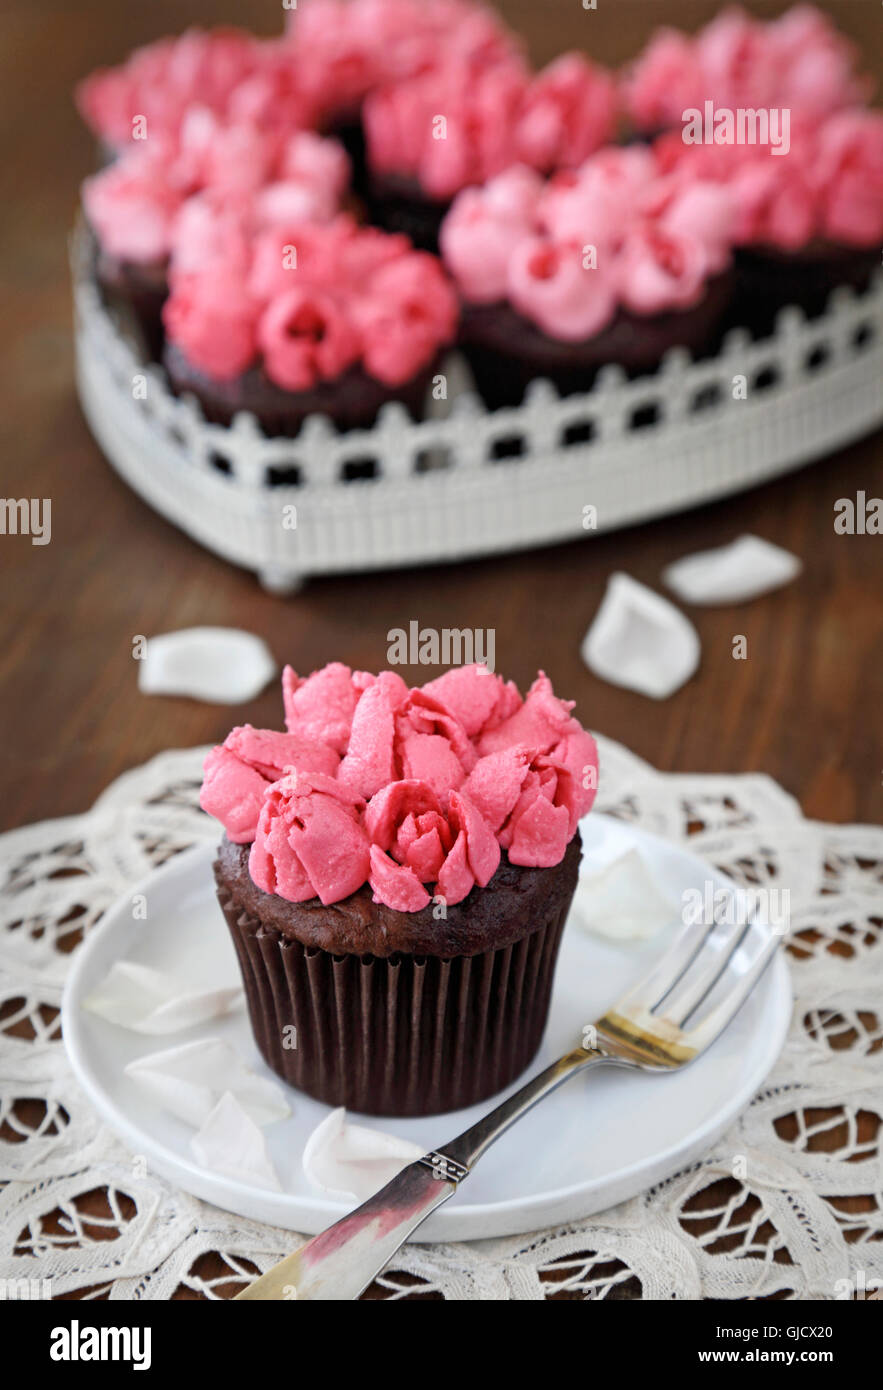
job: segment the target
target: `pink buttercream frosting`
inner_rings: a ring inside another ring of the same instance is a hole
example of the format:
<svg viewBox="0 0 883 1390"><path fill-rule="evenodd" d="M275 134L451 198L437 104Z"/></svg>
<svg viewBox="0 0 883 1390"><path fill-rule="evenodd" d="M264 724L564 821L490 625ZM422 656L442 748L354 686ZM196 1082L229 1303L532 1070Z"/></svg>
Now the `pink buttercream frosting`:
<svg viewBox="0 0 883 1390"><path fill-rule="evenodd" d="M326 222L336 215L349 180L349 160L340 144L309 131L267 132L248 122L224 123L206 108L191 108L176 138L156 138L131 146L112 163L83 183L83 206L104 250L122 259L139 262L161 261L178 253L180 240L187 241L183 256L191 270L215 268L218 261L218 237L208 226L208 212L230 226L232 213L239 231L253 239L265 228L300 222ZM189 220L190 205L201 198L197 216ZM199 263L200 236L205 238L204 264Z"/></svg>
<svg viewBox="0 0 883 1390"><path fill-rule="evenodd" d="M540 176L523 166L514 166L480 188L466 189L458 197L442 225L440 237L440 249L465 298L474 303L491 303L506 297L508 286L508 263L517 244L529 236L533 230L535 211L543 186Z"/></svg>
<svg viewBox="0 0 883 1390"><path fill-rule="evenodd" d="M241 212L217 199L201 208L197 223L204 217L215 227L205 246L213 255L208 269L193 268L187 255L179 274L178 248L173 246L170 295L163 312L169 340L178 345L194 365L220 379L231 379L260 362L268 378L288 391L306 390L319 381L333 381L355 364L390 387L405 383L432 361L441 347L454 338L458 317L457 297L437 258L413 250L408 239L356 224L348 214L324 224L284 220L258 231L247 245L244 264ZM226 316L229 343L219 345L214 338Z"/></svg>
<svg viewBox="0 0 883 1390"><path fill-rule="evenodd" d="M517 162L544 172L578 164L610 138L616 119L616 86L608 73L578 54L565 54L533 77L518 55L509 55L475 69L460 62L437 67L414 78L388 84L376 90L365 102L364 119L369 161L374 172L415 179L428 198L444 201L469 185L481 185Z"/></svg>
<svg viewBox="0 0 883 1390"><path fill-rule="evenodd" d="M276 127L284 120L289 127L314 125L317 112L288 46L277 40L261 40L240 30L224 28L206 32L194 28L177 37L165 38L134 51L122 65L94 72L78 86L76 97L80 112L92 131L109 145L121 150L138 137L143 125L147 139L176 136L193 107L206 108L218 117L254 120Z"/></svg>
<svg viewBox="0 0 883 1390"><path fill-rule="evenodd" d="M573 704L557 698L547 677L541 672L523 700L516 687L480 666L458 667L421 687L409 688L395 671L372 675L334 662L304 679L287 667L282 678L287 733L239 727L207 755L200 805L221 821L232 842L251 845L249 869L256 886L292 901L338 902L368 882L376 901L400 911L418 911L438 896L452 905L491 881L504 849L513 865L549 868L560 862L582 816L591 808L597 785L597 748L573 714Z"/></svg>
<svg viewBox="0 0 883 1390"><path fill-rule="evenodd" d="M321 113L330 117L351 115L368 92L386 82L407 79L449 62L468 63L473 70L520 50L520 41L493 10L466 0L313 0L291 12L288 33L293 49L303 67L304 79Z"/></svg>
<svg viewBox="0 0 883 1390"><path fill-rule="evenodd" d="M524 166L513 167L482 188L465 190L456 198L442 225L440 243L444 259L465 299L476 304L506 301L549 336L562 341L584 341L605 328L621 306L641 316L688 308L701 298L709 277L727 268L738 230L738 199L734 191L696 165L692 178L659 162L653 151L645 147L609 148L597 152L576 169L558 172L541 186Z"/></svg>
<svg viewBox="0 0 883 1390"><path fill-rule="evenodd" d="M169 254L175 222L190 189L189 185L169 176L169 168L158 148L139 149L83 181L82 199L87 218L105 253L123 260L143 264L163 261Z"/></svg>
<svg viewBox="0 0 883 1390"><path fill-rule="evenodd" d="M736 243L768 245L793 252L818 239L849 246L872 247L883 242L883 111L861 108L839 111L821 121L793 123L788 153L776 156L767 147L738 145L684 145L676 132L660 137L653 145L658 165L667 173L670 186L680 185L686 198L691 188L715 182L730 191L736 211Z"/></svg>
<svg viewBox="0 0 883 1390"><path fill-rule="evenodd" d="M627 68L622 82L625 105L636 126L649 131L680 124L686 108L701 108L706 100L730 109L769 107L787 108L793 113L817 120L868 98L870 83L857 74L857 51L837 30L829 18L810 5L797 5L778 19L763 23L735 6L722 11L693 38L670 28L659 29L638 59Z"/></svg>

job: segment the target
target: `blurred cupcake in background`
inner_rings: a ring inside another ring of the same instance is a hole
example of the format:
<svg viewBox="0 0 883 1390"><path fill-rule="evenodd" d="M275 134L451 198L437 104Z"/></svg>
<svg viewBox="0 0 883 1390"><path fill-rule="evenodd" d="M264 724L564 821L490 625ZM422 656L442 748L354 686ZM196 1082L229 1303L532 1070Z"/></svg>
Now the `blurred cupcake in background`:
<svg viewBox="0 0 883 1390"><path fill-rule="evenodd" d="M197 210L205 229L193 228L192 246L179 248L170 268L171 292L163 310L166 338L163 361L174 390L195 394L208 420L229 425L238 411L253 411L267 435L296 436L306 416L323 413L341 430L372 425L382 404L401 400L417 419L422 415L427 388L442 351L456 336L459 304L438 259L413 249L406 238L359 226L346 214L324 224L291 219L246 235L236 211L206 203Z"/></svg>
<svg viewBox="0 0 883 1390"><path fill-rule="evenodd" d="M87 221L95 237L95 275L108 303L132 313L150 358L159 358L163 341L161 311L168 292L169 262L177 245L179 256L210 258L214 251L205 210L208 204L219 214L226 207L246 238L280 221L326 222L336 214L349 184L349 162L340 144L309 131L267 131L248 121L222 122L205 107L193 107L176 135L158 136L130 146L114 162L83 182L82 199ZM190 204L204 194L195 208Z"/></svg>
<svg viewBox="0 0 883 1390"><path fill-rule="evenodd" d="M775 21L762 22L738 7L727 7L693 37L672 28L659 28L639 57L625 68L621 83L624 108L636 131L651 135L681 126L685 111L711 101L718 108L787 108L798 118L818 120L867 100L872 92L872 80L859 73L859 53L828 17L810 5L796 5Z"/></svg>
<svg viewBox="0 0 883 1390"><path fill-rule="evenodd" d="M613 76L578 53L564 54L535 75L513 54L479 62L456 59L416 77L387 84L372 93L363 106L368 168L368 203L371 219L392 230L403 230L420 246L436 249L439 227L453 197L467 186L483 184L517 162L543 173L575 167L612 137L618 110Z"/></svg>
<svg viewBox="0 0 883 1390"><path fill-rule="evenodd" d="M700 178L690 181L663 176L648 147L605 148L574 171L558 174L545 183L531 170L519 165L481 187L459 194L440 231L443 258L464 300L461 342L485 402L492 408L519 403L530 379L548 377L563 395L589 389L600 366L615 362L631 376L654 370L669 347L685 347L697 356L715 350L732 292L731 251L736 215L732 194L725 186Z"/></svg>
<svg viewBox="0 0 883 1390"><path fill-rule="evenodd" d="M295 128L315 125L315 104L298 75L289 50L281 39L263 40L233 27L204 31L193 28L179 36L167 37L137 49L121 65L96 70L78 85L75 96L79 112L108 157L136 144L162 139L175 141L194 107L208 111L221 120L247 120L267 126Z"/></svg>
<svg viewBox="0 0 883 1390"><path fill-rule="evenodd" d="M733 319L761 336L772 332L779 309L794 303L810 317L823 314L833 289L845 284L860 292L866 290L883 253L883 111L856 107L837 111L823 120L792 124L789 149L778 152L760 145L685 145L674 132L656 141L655 150L660 166L687 185L700 176L730 188L737 209L736 290Z"/></svg>
<svg viewBox="0 0 883 1390"><path fill-rule="evenodd" d="M287 37L298 71L309 90L321 129L341 139L352 161L355 191L364 192L365 145L362 121L362 104L369 93L385 83L403 81L445 64L482 65L521 52L522 41L492 8L467 0L311 0L290 12Z"/></svg>

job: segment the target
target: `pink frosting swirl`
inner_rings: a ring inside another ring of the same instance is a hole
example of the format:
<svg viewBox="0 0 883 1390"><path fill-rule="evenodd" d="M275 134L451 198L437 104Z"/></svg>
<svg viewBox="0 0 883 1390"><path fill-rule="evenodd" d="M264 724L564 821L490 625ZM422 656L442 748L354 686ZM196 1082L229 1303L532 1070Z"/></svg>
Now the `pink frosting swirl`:
<svg viewBox="0 0 883 1390"><path fill-rule="evenodd" d="M582 248L574 242L557 243L541 236L520 241L509 259L507 279L508 296L513 306L550 336L565 341L581 341L596 334L613 318L617 305L617 282L604 262L596 268L588 269L584 266Z"/></svg>
<svg viewBox="0 0 883 1390"><path fill-rule="evenodd" d="M836 242L859 246L874 246L883 241L883 114L879 111L840 112L823 125L818 134L817 147L818 158L813 171L813 183L819 199L821 234Z"/></svg>
<svg viewBox="0 0 883 1390"><path fill-rule="evenodd" d="M290 46L281 40L259 41L257 62L253 70L231 88L226 109L233 121L247 121L270 131L288 130L299 127L306 128L315 124L320 113L308 71L292 52Z"/></svg>
<svg viewBox="0 0 883 1390"><path fill-rule="evenodd" d="M295 221L325 222L335 216L348 181L349 162L339 142L322 139L311 132L269 133L250 123L221 123L206 107L190 109L176 139L154 138L141 145L134 144L116 160L83 183L83 203L104 251L126 260L163 262L170 254L178 260L178 233L184 221L185 257L191 270L209 270L217 265L217 236L206 237L206 255L200 264L197 226L207 233L210 210L229 227L232 211L240 232L253 237L263 228ZM204 194L192 223L187 220L188 203Z"/></svg>
<svg viewBox="0 0 883 1390"><path fill-rule="evenodd" d="M358 360L361 345L358 333L332 297L305 286L292 289L271 301L263 312L257 328L257 339L267 374L275 383L290 391L306 390L320 380L334 380Z"/></svg>
<svg viewBox="0 0 883 1390"><path fill-rule="evenodd" d="M694 213L697 206L696 189L701 188L706 201L708 185L713 182L730 192L735 210L735 241L739 244L771 245L786 250L798 250L814 240L825 240L849 246L872 247L883 241L883 112L858 108L838 112L819 122L800 121L792 125L790 147L785 155L774 155L768 148L757 146L685 146L676 133L662 137L653 145L658 165L668 177L670 186L680 184L683 198L691 197Z"/></svg>
<svg viewBox="0 0 883 1390"><path fill-rule="evenodd" d="M624 230L634 215L636 207L652 186L657 170L652 152L644 146L636 145L629 147L610 147L598 152L578 169L555 174L545 185L535 211L540 226L553 237L601 246L615 246L621 241Z"/></svg>
<svg viewBox="0 0 883 1390"><path fill-rule="evenodd" d="M391 386L402 385L433 360L441 345L453 340L458 320L457 299L437 259L427 253L410 252L377 269L368 280L363 294L356 294L353 301L353 316L362 338L362 360L365 370L379 381Z"/></svg>
<svg viewBox="0 0 883 1390"><path fill-rule="evenodd" d="M448 796L446 810L432 786L417 779L404 779L385 786L369 801L363 823L371 841L369 881L376 901L402 911L418 911L431 901L426 885L435 883L438 894L451 906L463 900L475 885L486 887L500 863L501 851L492 829L467 796L452 789Z"/></svg>
<svg viewBox="0 0 883 1390"><path fill-rule="evenodd" d="M122 148L133 140L135 118L144 117L149 140L159 136L176 136L186 114L193 105L201 105L220 115L226 113L231 94L259 68L265 51L259 40L248 34L230 27L206 32L191 28L179 37L165 38L134 51L122 66L95 71L78 86L76 97L80 113L94 133L113 147Z"/></svg>
<svg viewBox="0 0 883 1390"><path fill-rule="evenodd" d="M335 776L340 761L336 752L327 745L297 734L255 729L246 725L232 730L222 745L214 747L205 759L200 804L204 810L222 820L230 840L236 843L250 843L255 838L260 810L268 785L279 780L288 769Z"/></svg>
<svg viewBox="0 0 883 1390"><path fill-rule="evenodd" d="M508 284L508 263L517 244L531 234L536 205L542 189L542 182L537 174L523 166L515 166L478 189L466 189L457 198L441 229L440 248L445 261L466 298L472 303L491 303L505 298Z"/></svg>
<svg viewBox="0 0 883 1390"><path fill-rule="evenodd" d="M524 96L514 134L515 155L529 166L544 172L579 164L611 138L615 128L618 102L616 85L612 75L578 53L566 53L555 60L533 78Z"/></svg>
<svg viewBox="0 0 883 1390"><path fill-rule="evenodd" d="M597 787L597 750L594 740L573 715L574 702L562 700L555 696L551 682L544 672L540 672L532 685L524 702L507 718L494 727L483 731L478 741L479 752L485 756L519 745L529 748L536 754L546 755L570 773L574 782L572 835L577 820L592 807Z"/></svg>
<svg viewBox="0 0 883 1390"><path fill-rule="evenodd" d="M294 50L303 63L305 77L321 111L331 117L351 114L368 92L384 82L406 79L453 61L469 64L474 68L497 61L520 48L520 43L494 11L466 0L313 0L290 14L289 34Z"/></svg>
<svg viewBox="0 0 883 1390"><path fill-rule="evenodd" d="M810 5L797 5L777 20L762 23L735 6L724 10L693 38L668 28L659 29L638 59L626 69L622 84L626 107L635 124L646 131L680 124L686 108L701 108L707 99L725 108L783 107L815 121L868 98L871 83L857 74L858 53L853 45L839 33L829 18Z"/></svg>
<svg viewBox="0 0 883 1390"><path fill-rule="evenodd" d="M578 54L565 54L533 78L518 55L509 54L476 68L468 63L450 62L404 81L389 83L373 92L364 105L364 121L370 163L377 174L395 174L416 179L429 199L444 200L470 185L482 185L514 164L521 163L543 172L582 161L613 133L617 102L615 84L610 75Z"/></svg>
<svg viewBox="0 0 883 1390"><path fill-rule="evenodd" d="M154 152L140 149L85 180L82 187L82 199L87 218L105 252L122 260L143 264L163 261L169 254L176 217L184 201L186 190L171 180L166 162Z"/></svg>
<svg viewBox="0 0 883 1390"><path fill-rule="evenodd" d="M359 815L365 804L334 778L318 774L291 772L268 787L261 808L256 836L249 857L249 874L259 888L297 903L317 896L325 906L353 894L367 879L370 865L369 841Z"/></svg>
<svg viewBox="0 0 883 1390"><path fill-rule="evenodd" d="M248 866L256 886L294 901L337 902L369 882L375 899L398 911L420 911L435 893L452 905L492 880L504 848L512 864L548 868L560 862L582 816L591 808L597 784L597 748L572 713L572 703L559 700L542 672L523 701L516 687L479 666L456 668L419 688L409 689L399 675L388 670L375 677L335 662L303 680L287 667L282 680L288 733L241 727L207 756L200 805L222 822L232 842L252 845Z"/></svg>
<svg viewBox="0 0 883 1390"><path fill-rule="evenodd" d="M251 262L251 235L250 220L240 205L214 190L206 190L185 200L175 218L171 233L169 275L170 282L181 276L204 273L226 278L231 277L241 284L248 275Z"/></svg>
<svg viewBox="0 0 883 1390"><path fill-rule="evenodd" d="M632 312L645 315L659 313L671 308L689 308L701 299L708 270L708 258L701 242L689 233L676 232L648 222L636 227L625 239L617 263L622 301Z"/></svg>
<svg viewBox="0 0 883 1390"><path fill-rule="evenodd" d="M737 190L729 188L702 160L690 166L665 145L663 159L646 147L612 148L597 152L576 169L557 173L529 197L523 169L512 169L483 188L465 190L455 200L442 225L440 243L445 262L465 299L479 304L505 300L550 337L563 341L584 341L605 328L620 307L646 315L689 307L700 299L709 277L727 268L744 213ZM510 186L526 196L500 196Z"/></svg>
<svg viewBox="0 0 883 1390"><path fill-rule="evenodd" d="M163 322L169 339L178 345L193 365L220 381L235 379L253 363L257 349L258 304L244 286L232 280L220 281L211 271L179 278L163 307Z"/></svg>
<svg viewBox="0 0 883 1390"><path fill-rule="evenodd" d="M353 672L344 664L335 662L327 665L308 677L302 679L289 665L283 669L282 684L286 727L291 731L329 745L342 755L347 751L356 706L362 693L374 684L376 678L369 673Z"/></svg>
<svg viewBox="0 0 883 1390"><path fill-rule="evenodd" d="M195 365L224 380L232 377L259 358L268 379L290 391L306 390L318 382L335 380L357 363L374 378L392 387L411 380L454 337L459 313L456 296L436 257L412 250L409 240L357 225L350 216L338 216L326 225L285 219L279 206L280 222L254 232L256 219L270 216L262 198L285 188L271 184L249 208L249 216L221 197L203 199L195 213L182 220L181 245L173 248L170 297L163 312L168 335ZM229 295L232 340L227 349L212 342ZM221 362L223 377L213 366Z"/></svg>
<svg viewBox="0 0 883 1390"><path fill-rule="evenodd" d="M528 85L528 74L521 61L513 57L474 71L455 62L402 82L390 83L370 94L364 105L364 124L369 161L375 172L415 178L430 198L444 200L469 184L481 184L514 162L513 128Z"/></svg>

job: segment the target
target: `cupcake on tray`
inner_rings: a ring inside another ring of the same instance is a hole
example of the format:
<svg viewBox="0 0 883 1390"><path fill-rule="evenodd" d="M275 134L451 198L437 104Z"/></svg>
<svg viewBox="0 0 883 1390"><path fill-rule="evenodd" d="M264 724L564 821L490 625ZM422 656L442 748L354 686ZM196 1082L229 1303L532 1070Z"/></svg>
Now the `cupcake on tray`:
<svg viewBox="0 0 883 1390"><path fill-rule="evenodd" d="M466 189L456 200L440 231L443 257L464 299L461 342L484 400L492 408L519 404L531 379L548 377L562 395L588 390L601 366L615 362L632 377L655 370L667 350L678 345L698 357L716 350L732 293L731 248L736 221L732 192L717 182L663 176L650 149L639 145L601 150L577 170L557 175L544 184L532 170L516 166L479 189Z"/></svg>
<svg viewBox="0 0 883 1390"><path fill-rule="evenodd" d="M532 1060L544 1031L561 934L576 884L580 854L579 820L591 807L597 783L596 745L541 673L524 699L513 685L477 666L456 669L414 690L390 670L376 677L335 663L302 680L287 667L283 679L286 733L238 727L207 758L200 804L225 826L215 870L219 898L241 965L255 1041L268 1064L287 1081L323 1101L372 1114L414 1115L456 1109L480 1101L510 1083Z"/></svg>
<svg viewBox="0 0 883 1390"><path fill-rule="evenodd" d="M310 131L269 131L249 121L222 123L206 108L192 107L175 135L159 135L132 145L112 163L83 182L82 201L87 223L94 237L94 272L107 302L132 312L150 356L158 360L163 341L161 311L168 293L169 264L174 255L186 258L207 228L202 210L207 201L220 213L227 207L244 237L253 236L281 221L304 220L319 222L331 219L339 209L349 183L349 162L341 146Z"/></svg>
<svg viewBox="0 0 883 1390"><path fill-rule="evenodd" d="M676 132L658 139L655 149L660 166L670 170L672 178L689 183L698 176L719 181L731 191L737 208L736 286L733 321L748 327L757 337L772 333L780 309L793 303L811 317L824 313L832 291L843 284L863 293L881 262L883 247L883 111L857 107L838 111L818 122L792 122L788 149L777 154L771 148L757 145L685 145Z"/></svg>
<svg viewBox="0 0 883 1390"><path fill-rule="evenodd" d="M98 69L80 83L75 93L79 113L99 142L105 157L110 159L135 144L156 139L176 140L194 107L209 112L222 122L246 120L279 130L315 126L317 115L315 102L283 39L265 40L232 27L205 31L194 28L138 48L120 66Z"/></svg>
<svg viewBox="0 0 883 1390"><path fill-rule="evenodd" d="M342 141L353 163L355 190L362 194L365 189L365 144L362 123L362 105L369 93L385 83L408 79L448 61L459 63L483 62L520 51L521 43L492 8L466 0L309 0L290 12L287 34L294 60L315 102L321 128Z"/></svg>
<svg viewBox="0 0 883 1390"><path fill-rule="evenodd" d="M800 4L768 23L756 19L737 6L727 7L694 36L666 27L659 29L639 57L625 69L621 80L623 105L635 129L647 135L682 126L686 110L704 108L706 101L723 110L785 108L795 117L814 121L867 100L873 84L859 73L859 52L825 15L811 5Z"/></svg>
<svg viewBox="0 0 883 1390"><path fill-rule="evenodd" d="M610 73L572 52L562 56L534 76L519 56L512 54L470 61L456 57L418 76L384 85L366 99L364 110L368 171L368 203L371 219L392 230L405 231L417 245L436 250L439 227L454 195L470 185L481 185L518 161L541 172L574 167L612 136L617 107L616 88Z"/></svg>
<svg viewBox="0 0 883 1390"><path fill-rule="evenodd" d="M253 237L244 236L236 214L228 208L213 220L212 209L206 209L211 235L194 235L188 256L172 259L171 292L163 311L166 339L163 361L174 391L194 394L208 420L227 425L239 411L252 411L266 435L296 436L308 415L327 415L339 430L371 427L383 403L401 400L419 420L430 381L442 354L457 332L458 306L454 291L437 258L414 250L406 238L359 225L346 213L325 224L282 219Z"/></svg>

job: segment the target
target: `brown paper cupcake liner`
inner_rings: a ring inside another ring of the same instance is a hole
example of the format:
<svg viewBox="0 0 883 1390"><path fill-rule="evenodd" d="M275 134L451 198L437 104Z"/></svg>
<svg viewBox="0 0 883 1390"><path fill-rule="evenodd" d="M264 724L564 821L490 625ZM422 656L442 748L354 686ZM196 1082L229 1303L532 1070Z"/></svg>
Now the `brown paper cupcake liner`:
<svg viewBox="0 0 883 1390"><path fill-rule="evenodd" d="M558 950L570 899L545 924L509 946L448 960L430 957L335 955L289 938L242 909L215 867L219 900L238 955L255 1040L265 1061L284 1081L327 1103L367 1114L413 1116L463 1108L491 1096L509 1084L528 1066L539 1046L546 1023Z"/></svg>

